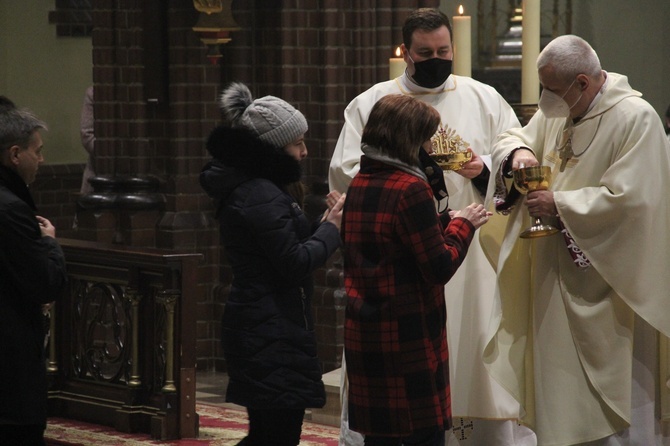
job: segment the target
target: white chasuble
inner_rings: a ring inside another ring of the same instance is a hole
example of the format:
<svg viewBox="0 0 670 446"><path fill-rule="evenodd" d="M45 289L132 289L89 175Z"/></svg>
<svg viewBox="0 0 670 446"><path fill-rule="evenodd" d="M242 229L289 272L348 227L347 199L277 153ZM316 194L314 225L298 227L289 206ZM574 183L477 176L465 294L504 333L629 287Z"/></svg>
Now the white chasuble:
<svg viewBox="0 0 670 446"><path fill-rule="evenodd" d="M553 174L551 187L560 220L574 241L570 248L563 234L533 239L520 239L517 235L531 223L526 207L518 203L511 212L498 264L499 286L496 295L498 309L490 328L491 340L485 352L485 359L492 373L520 402L525 412L523 418L537 434L539 445L568 445L603 440L603 444L643 444L621 439L627 437L640 395L633 395L637 353L635 333L642 332L645 324L670 335L670 275L667 270L670 260L670 208L667 192L670 188L670 149L655 111L629 86L625 76L609 73L603 95L585 117L572 126L559 119L548 119L539 111L524 129L510 130L499 138L492 157L493 170L498 172L505 157L514 149L521 146L531 148L542 165L551 166ZM571 131L572 156L561 173L561 158L556 148L562 146L564 131ZM557 226L558 220L542 219ZM492 178L489 191L495 186Z"/></svg>

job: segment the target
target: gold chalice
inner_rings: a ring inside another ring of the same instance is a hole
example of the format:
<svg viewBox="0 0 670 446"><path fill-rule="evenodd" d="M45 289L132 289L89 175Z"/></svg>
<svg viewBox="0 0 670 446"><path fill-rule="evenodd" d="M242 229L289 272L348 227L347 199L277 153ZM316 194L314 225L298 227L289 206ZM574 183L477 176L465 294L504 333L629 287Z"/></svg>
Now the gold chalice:
<svg viewBox="0 0 670 446"><path fill-rule="evenodd" d="M514 171L514 184L517 190L523 194L538 190L548 190L551 180L551 169L547 166L533 166L531 167L522 167ZM521 238L534 238L552 235L560 231L551 225L543 223L540 217L536 217L533 225L525 230L520 235Z"/></svg>

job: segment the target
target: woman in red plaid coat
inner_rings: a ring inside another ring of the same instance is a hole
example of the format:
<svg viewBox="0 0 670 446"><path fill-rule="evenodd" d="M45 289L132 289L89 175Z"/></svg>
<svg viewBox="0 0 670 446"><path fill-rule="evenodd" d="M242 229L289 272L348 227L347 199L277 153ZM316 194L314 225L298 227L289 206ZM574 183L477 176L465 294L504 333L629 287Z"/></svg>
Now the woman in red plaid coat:
<svg viewBox="0 0 670 446"><path fill-rule="evenodd" d="M439 113L430 106L409 96L389 95L379 100L373 108L362 136L363 154L359 172L349 187L344 208L341 233L344 244L344 278L348 299L345 324L345 351L349 384L349 421L351 429L365 434L365 446L394 445L444 445L444 431L451 427L451 420L444 284L450 279L462 262L476 229L487 221L490 214L480 204L473 204L460 211L437 215L431 190L419 161L419 150L430 145L430 140L440 124Z"/></svg>

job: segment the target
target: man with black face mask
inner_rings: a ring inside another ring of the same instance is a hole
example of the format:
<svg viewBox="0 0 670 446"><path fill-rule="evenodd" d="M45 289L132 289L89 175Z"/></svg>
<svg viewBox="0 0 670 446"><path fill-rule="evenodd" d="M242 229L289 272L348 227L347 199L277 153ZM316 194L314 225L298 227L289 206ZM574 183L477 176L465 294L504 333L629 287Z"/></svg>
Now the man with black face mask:
<svg viewBox="0 0 670 446"><path fill-rule="evenodd" d="M441 125L433 139L441 137L451 144L459 144L472 151L472 159L457 172L437 173L440 180L427 174L441 211L445 208L460 209L473 202L483 203L489 175L490 153L496 136L502 132L520 125L515 113L495 89L470 78L451 74L453 54L451 26L447 17L437 9L423 8L411 12L402 28L403 42L401 48L407 68L403 75L395 79L377 84L354 99L345 110L345 122L332 157L329 173L330 189L344 192L359 169L361 134L373 106L381 97L391 94L410 95L433 106L441 115ZM450 375L453 417L456 435L450 435L448 445L535 445L534 433L516 423L519 413L519 404L499 385L491 379L482 361L486 330L493 308L495 272L483 251L481 243L499 240L494 234L498 217L494 215L491 222L479 230L461 267L446 286ZM346 382L343 378L341 434L340 445L355 446L363 445L362 436L348 429Z"/></svg>

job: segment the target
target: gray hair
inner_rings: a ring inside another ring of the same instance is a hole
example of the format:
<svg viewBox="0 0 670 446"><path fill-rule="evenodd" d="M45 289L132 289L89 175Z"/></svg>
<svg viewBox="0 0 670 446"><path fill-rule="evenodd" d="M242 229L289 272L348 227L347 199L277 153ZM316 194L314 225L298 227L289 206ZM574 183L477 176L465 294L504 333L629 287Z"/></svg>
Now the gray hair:
<svg viewBox="0 0 670 446"><path fill-rule="evenodd" d="M580 37L573 35L564 35L556 38L549 43L542 51L538 57L537 62L537 66L538 70L546 66L552 66L555 70L556 76L567 82L571 81L579 74L584 74L591 77L598 76L602 70L599 58L590 44Z"/></svg>
<svg viewBox="0 0 670 446"><path fill-rule="evenodd" d="M5 109L0 112L0 153L17 144L22 149L27 148L34 138L35 131L42 129L47 130L46 124L40 120L32 113L26 110L14 109Z"/></svg>

